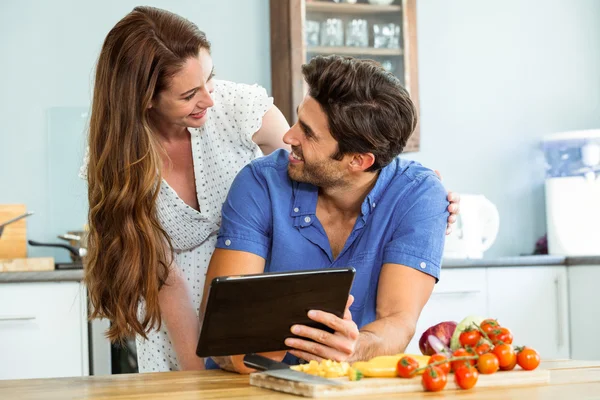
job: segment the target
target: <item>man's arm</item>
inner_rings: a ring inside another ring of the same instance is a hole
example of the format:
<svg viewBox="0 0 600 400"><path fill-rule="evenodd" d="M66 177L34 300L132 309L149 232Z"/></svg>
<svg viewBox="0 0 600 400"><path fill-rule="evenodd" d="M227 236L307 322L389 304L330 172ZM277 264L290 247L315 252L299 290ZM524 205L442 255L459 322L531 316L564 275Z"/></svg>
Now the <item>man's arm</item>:
<svg viewBox="0 0 600 400"><path fill-rule="evenodd" d="M264 273L265 259L255 254L249 252L216 248L210 261L206 276L201 309L203 315L206 308L206 302L208 298L208 294L212 280L217 277L232 275L243 275Z"/></svg>
<svg viewBox="0 0 600 400"><path fill-rule="evenodd" d="M417 320L433 289L435 278L412 268L396 264L385 264L382 268L379 281L375 321L361 328L356 338L348 311L346 316L342 319L328 313L317 311L312 319L333 328L336 332L332 334L304 326L298 326L300 330L294 333L314 340L289 339L285 342L298 350L289 351L294 355L305 360L315 360L330 359L338 361L350 361L367 360L376 356L396 354L404 351L414 334Z"/></svg>
<svg viewBox="0 0 600 400"><path fill-rule="evenodd" d="M233 275L260 274L264 272L265 263L265 259L259 256L249 252L223 249L217 248L213 254L208 269L206 279L201 309L204 316L210 283L214 278L222 276ZM243 355L235 356L212 357L215 362L223 369L244 374L254 372L254 369L247 368L243 363ZM287 352L283 351L281 352L274 352L260 353L261 355L281 362Z"/></svg>
<svg viewBox="0 0 600 400"><path fill-rule="evenodd" d="M207 272L201 306L201 315L204 315L210 287L210 284L214 278L222 276L233 275L256 274L264 272L265 259L257 255L245 251L229 250L217 248L213 254ZM253 371L243 365L243 356L229 357L231 356L224 356L220 357L211 357L222 369L234 372L249 373Z"/></svg>
<svg viewBox="0 0 600 400"><path fill-rule="evenodd" d="M412 268L396 264L385 264L382 268L379 281L375 321L361 328L357 348L351 360L367 360L379 355L388 355L401 353L405 350L414 335L417 321L422 309L427 302L433 290L435 278Z"/></svg>

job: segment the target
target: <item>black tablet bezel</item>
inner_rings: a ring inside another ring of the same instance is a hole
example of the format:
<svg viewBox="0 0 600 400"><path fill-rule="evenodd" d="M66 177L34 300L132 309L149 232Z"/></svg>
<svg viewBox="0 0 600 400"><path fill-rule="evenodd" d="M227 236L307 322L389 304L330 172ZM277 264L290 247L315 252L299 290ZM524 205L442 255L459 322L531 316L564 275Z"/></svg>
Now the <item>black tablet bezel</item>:
<svg viewBox="0 0 600 400"><path fill-rule="evenodd" d="M290 330L293 324L304 324L332 332L329 328L308 318L307 314L310 309L317 309L332 313L342 318L355 274L355 268L349 267L306 270L220 277L213 279L210 286L206 309L197 346L196 353L199 357L219 356L283 350L289 349L284 342L287 337L294 337Z"/></svg>

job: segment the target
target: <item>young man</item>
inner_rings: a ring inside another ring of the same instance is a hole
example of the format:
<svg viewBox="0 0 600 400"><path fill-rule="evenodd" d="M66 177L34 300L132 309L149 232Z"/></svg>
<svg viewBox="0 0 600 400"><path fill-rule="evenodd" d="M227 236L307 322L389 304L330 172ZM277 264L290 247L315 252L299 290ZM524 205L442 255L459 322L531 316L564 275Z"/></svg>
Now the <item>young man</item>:
<svg viewBox="0 0 600 400"><path fill-rule="evenodd" d="M448 214L447 193L436 174L417 163L398 158L415 127L417 119L415 107L399 80L372 61L332 56L315 58L303 67L303 75L309 87L308 93L298 108L298 121L283 138L293 152L282 150L252 162L238 174L223 205L221 229L206 279L207 284L216 276L308 269L353 266L357 272L344 319L318 310L309 312L309 317L334 329L334 334L304 326L292 326L292 333L314 340L288 339L285 344L293 348L289 353L305 360L333 359L339 361L355 361L403 351L413 336L417 320L439 276ZM240 357L227 357L216 360L224 368L247 373Z"/></svg>

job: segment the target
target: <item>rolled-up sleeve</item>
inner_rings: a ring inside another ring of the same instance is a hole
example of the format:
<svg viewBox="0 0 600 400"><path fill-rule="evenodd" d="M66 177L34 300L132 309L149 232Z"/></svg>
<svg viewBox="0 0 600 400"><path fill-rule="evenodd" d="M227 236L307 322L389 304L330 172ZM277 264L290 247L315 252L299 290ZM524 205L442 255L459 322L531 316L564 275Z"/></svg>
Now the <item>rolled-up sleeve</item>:
<svg viewBox="0 0 600 400"><path fill-rule="evenodd" d="M244 251L255 254L266 259L270 248L272 227L271 202L266 183L263 177L249 164L240 171L234 180L222 208L222 222L217 241L216 248Z"/></svg>
<svg viewBox="0 0 600 400"><path fill-rule="evenodd" d="M412 205L402 215L398 217L397 226L392 236L391 241L386 244L383 257L383 264L390 263L404 265L418 270L430 275L439 280L446 233L448 210L447 192L437 177L433 176L426 176L425 178L413 183L418 186L411 192L410 197L402 201Z"/></svg>

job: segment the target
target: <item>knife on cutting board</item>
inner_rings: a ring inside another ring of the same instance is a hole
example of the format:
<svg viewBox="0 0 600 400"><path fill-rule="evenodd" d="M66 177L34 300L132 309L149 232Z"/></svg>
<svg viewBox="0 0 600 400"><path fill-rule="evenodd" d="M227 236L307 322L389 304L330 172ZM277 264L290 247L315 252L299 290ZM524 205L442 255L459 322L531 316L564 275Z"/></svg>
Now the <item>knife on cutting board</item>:
<svg viewBox="0 0 600 400"><path fill-rule="evenodd" d="M243 357L244 365L250 368L256 369L270 376L281 379L306 383L310 384L333 385L344 385L343 383L331 379L309 374L291 369L290 366L284 363L275 361L265 357L255 354L248 354Z"/></svg>

